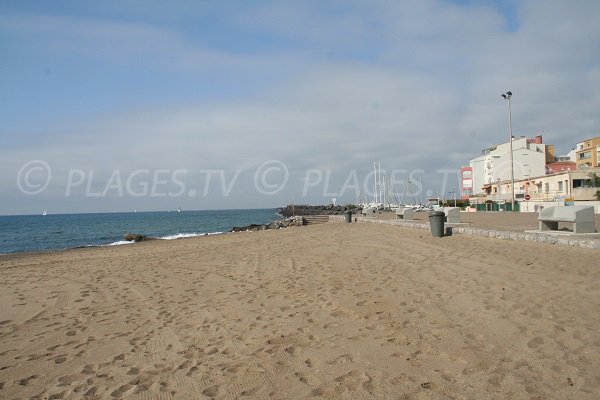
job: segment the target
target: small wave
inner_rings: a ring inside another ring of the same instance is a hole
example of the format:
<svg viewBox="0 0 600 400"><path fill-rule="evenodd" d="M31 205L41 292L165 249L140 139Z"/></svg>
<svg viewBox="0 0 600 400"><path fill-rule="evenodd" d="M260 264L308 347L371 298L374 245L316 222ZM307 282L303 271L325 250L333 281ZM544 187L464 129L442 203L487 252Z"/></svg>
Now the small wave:
<svg viewBox="0 0 600 400"><path fill-rule="evenodd" d="M100 247L115 246L129 244L136 243L133 241L117 241L112 243L104 244L91 244L83 245L72 247L72 249L93 248Z"/></svg>
<svg viewBox="0 0 600 400"><path fill-rule="evenodd" d="M114 242L104 245L105 246L112 246L123 245L135 243L135 241L126 241L122 240L124 241L118 241Z"/></svg>
<svg viewBox="0 0 600 400"><path fill-rule="evenodd" d="M181 233L173 235L169 235L161 237L159 237L159 239L168 240L172 240L184 238L203 236L222 234L224 232L214 232L212 233Z"/></svg>

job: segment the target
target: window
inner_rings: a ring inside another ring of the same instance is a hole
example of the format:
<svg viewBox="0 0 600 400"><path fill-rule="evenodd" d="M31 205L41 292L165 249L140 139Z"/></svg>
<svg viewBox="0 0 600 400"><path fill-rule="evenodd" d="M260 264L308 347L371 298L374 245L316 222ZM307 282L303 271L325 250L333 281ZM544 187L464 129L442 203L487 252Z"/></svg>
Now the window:
<svg viewBox="0 0 600 400"><path fill-rule="evenodd" d="M564 182L560 181L558 183L558 190L559 192L563 192L563 183Z"/></svg>
<svg viewBox="0 0 600 400"><path fill-rule="evenodd" d="M592 153L589 151L585 151L587 152L582 152L578 154L578 159L582 160L583 159L591 158L592 157Z"/></svg>
<svg viewBox="0 0 600 400"><path fill-rule="evenodd" d="M573 179L573 188L580 188L587 187L591 187L592 182L591 179Z"/></svg>
<svg viewBox="0 0 600 400"><path fill-rule="evenodd" d="M545 193L549 193L549 183L545 183Z"/></svg>

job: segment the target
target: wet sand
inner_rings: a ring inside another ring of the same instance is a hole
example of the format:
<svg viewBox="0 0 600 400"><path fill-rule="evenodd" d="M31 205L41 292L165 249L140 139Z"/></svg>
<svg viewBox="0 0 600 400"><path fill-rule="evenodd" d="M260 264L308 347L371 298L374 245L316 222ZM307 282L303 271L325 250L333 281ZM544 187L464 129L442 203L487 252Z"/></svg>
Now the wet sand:
<svg viewBox="0 0 600 400"><path fill-rule="evenodd" d="M0 397L10 399L192 399L215 398L295 399L312 398L351 399L596 399L600 389L600 274L598 250L462 236L431 238L427 231L375 224L326 224L282 230L234 234L32 255L0 256Z"/></svg>

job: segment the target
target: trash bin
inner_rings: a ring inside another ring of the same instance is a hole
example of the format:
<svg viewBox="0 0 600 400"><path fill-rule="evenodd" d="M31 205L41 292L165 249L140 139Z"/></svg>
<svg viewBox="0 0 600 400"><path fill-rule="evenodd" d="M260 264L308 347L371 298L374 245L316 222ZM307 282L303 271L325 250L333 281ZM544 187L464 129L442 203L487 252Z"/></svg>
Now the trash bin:
<svg viewBox="0 0 600 400"><path fill-rule="evenodd" d="M345 222L347 223L351 223L352 221L352 211L349 210L344 212L345 216Z"/></svg>
<svg viewBox="0 0 600 400"><path fill-rule="evenodd" d="M444 212L440 211L435 211L429 215L430 224L431 232L433 237L444 237L444 222L445 216Z"/></svg>

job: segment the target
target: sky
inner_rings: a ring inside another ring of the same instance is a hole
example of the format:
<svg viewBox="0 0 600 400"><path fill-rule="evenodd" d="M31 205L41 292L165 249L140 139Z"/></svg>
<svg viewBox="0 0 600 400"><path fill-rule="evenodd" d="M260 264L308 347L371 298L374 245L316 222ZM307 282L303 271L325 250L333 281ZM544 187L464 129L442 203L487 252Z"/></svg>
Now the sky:
<svg viewBox="0 0 600 400"><path fill-rule="evenodd" d="M508 107L500 94L510 90L514 136L543 135L545 143L556 145L557 154L566 154L578 142L600 134L600 2L595 0L451 1L185 1L0 1L0 215L50 213L249 208L275 207L291 203L299 204L354 203L373 192L373 162L380 162L397 198L408 194L449 197L456 191L458 169L480 154L482 149L508 140Z"/></svg>

